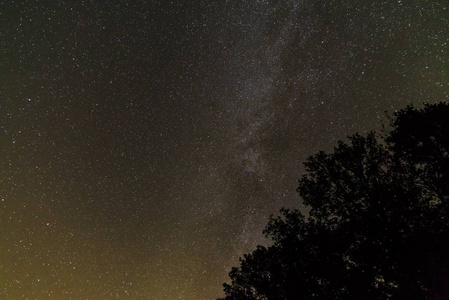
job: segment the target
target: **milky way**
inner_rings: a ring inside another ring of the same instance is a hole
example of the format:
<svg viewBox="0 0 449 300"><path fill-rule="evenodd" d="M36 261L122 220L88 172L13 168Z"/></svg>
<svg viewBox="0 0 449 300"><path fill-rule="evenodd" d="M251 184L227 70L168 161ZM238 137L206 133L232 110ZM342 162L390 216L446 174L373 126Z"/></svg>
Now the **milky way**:
<svg viewBox="0 0 449 300"><path fill-rule="evenodd" d="M402 1L147 1L132 1L54 1L41 2L9 1L0 4L0 245L0 299L112 299L213 299L221 295L221 285L239 257L265 241L262 232L270 214L276 214L281 207L303 207L295 191L306 158L320 150L328 150L351 133L378 130L388 121L384 114L411 104L449 100L449 8L446 0Z"/></svg>

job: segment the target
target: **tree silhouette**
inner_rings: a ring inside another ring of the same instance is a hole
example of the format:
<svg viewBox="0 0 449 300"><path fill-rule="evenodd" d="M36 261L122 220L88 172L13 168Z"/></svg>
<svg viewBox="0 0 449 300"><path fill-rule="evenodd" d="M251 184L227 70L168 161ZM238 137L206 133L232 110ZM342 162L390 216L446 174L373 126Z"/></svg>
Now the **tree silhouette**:
<svg viewBox="0 0 449 300"><path fill-rule="evenodd" d="M271 217L263 233L274 241L271 247L258 246L256 250L240 259L240 266L230 271L231 284L224 284L225 299L444 299L449 298L449 105L443 103L433 105L425 104L423 109L417 109L411 106L396 112L390 120L391 130L382 136L372 132L365 136L357 134L349 137L349 143L339 142L332 153L321 152L308 158L305 164L307 173L299 181L298 192L310 210L307 218L298 210L281 209L281 216Z"/></svg>

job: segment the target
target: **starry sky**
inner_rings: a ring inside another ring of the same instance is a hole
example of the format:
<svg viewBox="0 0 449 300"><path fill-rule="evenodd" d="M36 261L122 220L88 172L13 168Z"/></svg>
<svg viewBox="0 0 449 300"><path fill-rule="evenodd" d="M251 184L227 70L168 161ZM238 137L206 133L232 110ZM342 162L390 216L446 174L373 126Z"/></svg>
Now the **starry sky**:
<svg viewBox="0 0 449 300"><path fill-rule="evenodd" d="M264 241L262 232L270 214L276 214L281 207L301 208L301 200L295 191L306 158L319 150L331 150L336 142L355 132L378 131L387 120L384 111L392 112L407 105L449 100L449 2L445 0L345 1L321 0L234 0L72 1L4 0L0 5L0 299L213 299L222 295L222 284L240 256Z"/></svg>

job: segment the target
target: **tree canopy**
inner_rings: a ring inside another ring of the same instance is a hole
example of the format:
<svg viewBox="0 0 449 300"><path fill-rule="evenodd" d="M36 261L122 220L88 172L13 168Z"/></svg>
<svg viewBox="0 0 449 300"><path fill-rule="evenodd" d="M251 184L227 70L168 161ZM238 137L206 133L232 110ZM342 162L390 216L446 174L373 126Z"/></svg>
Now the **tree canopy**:
<svg viewBox="0 0 449 300"><path fill-rule="evenodd" d="M390 129L382 134L370 133L365 136L357 134L350 137L348 142L339 142L332 153L320 152L308 158L305 164L306 173L299 181L298 192L304 203L310 210L307 217L297 210L281 209L281 216L271 217L264 231L265 236L273 241L270 247L259 246L252 253L246 254L240 260L240 266L231 269L230 276L231 284L224 284L225 299L412 299L449 299L449 105L445 103L427 104L421 109L410 106L394 113L390 120Z"/></svg>

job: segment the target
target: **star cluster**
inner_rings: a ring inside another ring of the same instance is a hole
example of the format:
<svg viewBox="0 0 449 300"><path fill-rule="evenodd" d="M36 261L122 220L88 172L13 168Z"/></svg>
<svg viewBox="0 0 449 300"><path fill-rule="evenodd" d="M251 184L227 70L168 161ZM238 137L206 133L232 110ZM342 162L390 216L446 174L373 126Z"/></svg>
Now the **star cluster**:
<svg viewBox="0 0 449 300"><path fill-rule="evenodd" d="M221 285L242 254L265 242L261 232L270 214L276 214L281 207L301 207L301 202L295 191L305 158L320 150L328 150L349 134L381 129L385 109L391 112L406 105L449 100L449 5L445 0L393 1L310 1L306 0L252 1L84 1L0 1L0 279L0 299L112 299L213 299L221 295Z"/></svg>

